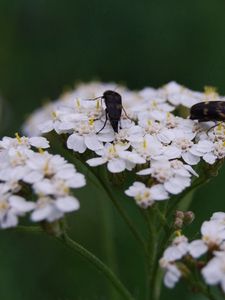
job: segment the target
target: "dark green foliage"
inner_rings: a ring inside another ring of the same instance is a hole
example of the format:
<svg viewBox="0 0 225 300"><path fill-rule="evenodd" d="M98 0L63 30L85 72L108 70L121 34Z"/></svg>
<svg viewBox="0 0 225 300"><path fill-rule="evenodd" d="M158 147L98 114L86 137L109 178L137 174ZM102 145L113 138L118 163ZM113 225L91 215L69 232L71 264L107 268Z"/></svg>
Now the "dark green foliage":
<svg viewBox="0 0 225 300"><path fill-rule="evenodd" d="M56 98L64 88L72 87L75 81L88 81L94 79L109 81L124 82L131 88L141 88L147 85L157 87L171 80L175 80L193 89L201 90L204 85L216 85L221 93L225 93L225 20L224 16L225 2L208 0L191 1L166 0L112 1L94 0L90 1L78 0L59 1L55 0L0 0L0 93L6 101L7 127L1 134L12 134L17 131L25 116L49 97ZM0 270L0 300L103 300L108 299L109 286L100 274L81 259L50 238L44 236L7 232L0 232L1 247L0 252L1 265ZM81 210L71 215L69 222L72 236L105 260L104 229L103 225L106 198L90 183L89 187L80 192ZM138 246L117 214L110 203L115 227L111 237L115 242L117 249L118 268L123 282L127 285L138 299L143 299L144 281L144 265ZM193 233L202 221L210 216L213 211L224 210L224 169L220 176L197 192L191 208L197 217L193 225ZM180 283L177 290L164 290L163 295L165 300L179 298L182 294L182 299L202 299L198 296L192 297ZM134 219L139 217L131 199L127 199L125 206Z"/></svg>

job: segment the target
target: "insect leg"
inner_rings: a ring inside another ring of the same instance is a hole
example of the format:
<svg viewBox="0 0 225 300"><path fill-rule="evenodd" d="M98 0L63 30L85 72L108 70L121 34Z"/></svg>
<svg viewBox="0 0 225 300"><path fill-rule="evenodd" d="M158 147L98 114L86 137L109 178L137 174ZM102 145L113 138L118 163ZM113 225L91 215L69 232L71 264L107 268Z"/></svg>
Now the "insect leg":
<svg viewBox="0 0 225 300"><path fill-rule="evenodd" d="M123 110L126 117L132 121L133 121L128 115L126 112L126 111L122 105L122 110Z"/></svg>
<svg viewBox="0 0 225 300"><path fill-rule="evenodd" d="M105 121L103 126L96 134L100 133L105 127L108 119L108 112L106 108L105 111Z"/></svg>
<svg viewBox="0 0 225 300"><path fill-rule="evenodd" d="M209 132L210 131L214 128L218 126L224 122L220 122L218 123L217 123L208 129L206 133L208 134Z"/></svg>
<svg viewBox="0 0 225 300"><path fill-rule="evenodd" d="M102 99L102 96L98 96L98 97L90 99L83 99L86 101L94 101L98 99Z"/></svg>

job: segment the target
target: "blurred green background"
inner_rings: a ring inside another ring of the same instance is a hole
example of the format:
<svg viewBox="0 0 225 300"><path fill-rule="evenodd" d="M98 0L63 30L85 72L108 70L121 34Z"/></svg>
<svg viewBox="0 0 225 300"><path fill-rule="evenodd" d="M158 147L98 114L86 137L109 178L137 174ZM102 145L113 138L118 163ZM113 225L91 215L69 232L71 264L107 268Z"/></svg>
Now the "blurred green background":
<svg viewBox="0 0 225 300"><path fill-rule="evenodd" d="M224 16L225 0L191 0L187 1L175 0L138 0L134 1L122 0L94 0L90 1L80 0L59 1L55 0L0 0L0 93L4 100L4 112L1 116L2 120L0 129L1 135L12 134L19 129L25 117L47 98L55 99L65 88L72 87L75 81L88 81L93 79L122 82L133 88L141 88L147 85L157 87L169 81L174 80L193 89L201 90L206 85L217 86L220 93L225 94L225 20ZM0 232L0 299L9 300L98 300L109 299L109 286L100 274L81 259L50 238L43 236L9 232ZM70 229L74 238L89 248L105 261L106 255L105 236L114 241L116 246L117 266L122 279L139 299L143 299L144 291L144 266L138 246L119 217L111 206L106 208L104 203L109 201L94 187L90 185L88 189L82 190L79 194L81 201L81 210L69 217ZM225 173L223 169L216 179L199 190L194 199L192 207L197 216L192 228L197 228L204 219L208 218L213 211L224 210L223 190ZM199 295L193 296L180 283L175 290L163 290L163 299L172 299L177 296L185 299L203 299ZM107 209L111 210L114 223L113 231L109 235L104 219L107 219ZM126 204L131 215L135 216L135 207L128 199Z"/></svg>

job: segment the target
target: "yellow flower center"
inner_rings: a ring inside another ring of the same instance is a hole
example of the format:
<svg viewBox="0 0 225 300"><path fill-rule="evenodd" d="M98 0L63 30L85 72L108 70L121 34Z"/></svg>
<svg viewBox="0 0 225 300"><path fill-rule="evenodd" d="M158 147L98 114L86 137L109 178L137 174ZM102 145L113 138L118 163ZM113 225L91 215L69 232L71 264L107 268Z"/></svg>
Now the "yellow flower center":
<svg viewBox="0 0 225 300"><path fill-rule="evenodd" d="M77 108L80 108L80 101L78 97L76 100L76 104Z"/></svg>
<svg viewBox="0 0 225 300"><path fill-rule="evenodd" d="M15 133L15 136L19 144L22 144L22 140L18 133Z"/></svg>
<svg viewBox="0 0 225 300"><path fill-rule="evenodd" d="M96 102L96 109L98 110L100 108L100 104L98 99Z"/></svg>
<svg viewBox="0 0 225 300"><path fill-rule="evenodd" d="M38 152L41 154L45 153L43 152L45 151L41 148L38 148Z"/></svg>
<svg viewBox="0 0 225 300"><path fill-rule="evenodd" d="M147 149L147 143L146 139L144 139L143 144L143 148L146 149Z"/></svg>
<svg viewBox="0 0 225 300"><path fill-rule="evenodd" d="M94 118L90 118L89 121L89 125L92 126L93 126L94 122Z"/></svg>
<svg viewBox="0 0 225 300"><path fill-rule="evenodd" d="M57 118L57 113L54 111L53 112L52 110L51 115L54 120Z"/></svg>
<svg viewBox="0 0 225 300"><path fill-rule="evenodd" d="M147 121L148 126L151 126L152 125L152 121L150 120Z"/></svg>
<svg viewBox="0 0 225 300"><path fill-rule="evenodd" d="M212 86L205 86L204 89L204 93L207 95L217 93L217 88Z"/></svg>
<svg viewBox="0 0 225 300"><path fill-rule="evenodd" d="M179 237L183 234L181 234L181 230L177 230L176 232L175 230L175 234L178 238Z"/></svg>
<svg viewBox="0 0 225 300"><path fill-rule="evenodd" d="M8 209L9 206L7 202L6 201L2 201L1 203L0 201L0 210L3 210Z"/></svg>

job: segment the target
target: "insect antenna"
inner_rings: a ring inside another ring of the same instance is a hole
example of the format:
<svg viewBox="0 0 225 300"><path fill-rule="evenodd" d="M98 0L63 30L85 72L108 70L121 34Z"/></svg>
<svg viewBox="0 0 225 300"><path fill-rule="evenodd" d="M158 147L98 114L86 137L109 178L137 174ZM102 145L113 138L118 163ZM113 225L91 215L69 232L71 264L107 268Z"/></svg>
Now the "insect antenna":
<svg viewBox="0 0 225 300"><path fill-rule="evenodd" d="M98 99L102 99L103 97L104 96L99 96L94 98L88 99L82 99L85 101L94 101Z"/></svg>

